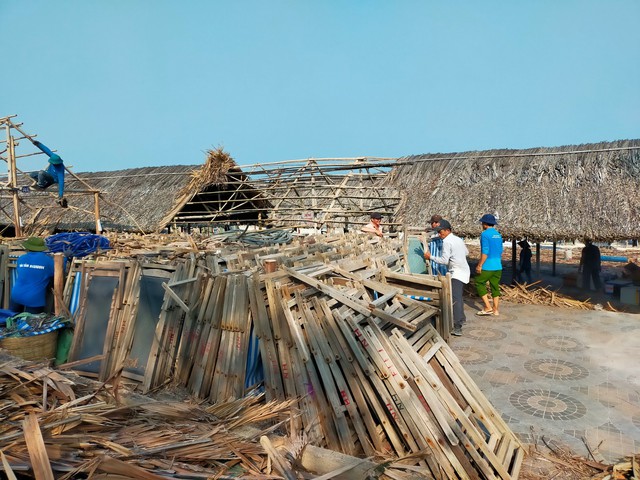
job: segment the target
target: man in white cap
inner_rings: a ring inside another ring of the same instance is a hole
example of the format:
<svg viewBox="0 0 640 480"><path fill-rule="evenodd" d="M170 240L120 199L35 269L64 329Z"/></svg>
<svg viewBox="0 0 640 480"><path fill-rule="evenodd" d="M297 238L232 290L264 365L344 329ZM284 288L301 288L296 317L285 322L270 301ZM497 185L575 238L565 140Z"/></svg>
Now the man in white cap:
<svg viewBox="0 0 640 480"><path fill-rule="evenodd" d="M442 252L442 256L432 256L430 252L425 252L424 256L427 261L431 261L441 265L446 265L451 275L451 285L453 305L453 312L454 328L451 333L456 336L462 335L462 325L466 322L466 317L464 312L463 293L464 285L468 283L470 278L470 268L467 261L468 250L463 240L452 233L452 228L449 221L442 219L439 224L435 229L440 237L443 241Z"/></svg>

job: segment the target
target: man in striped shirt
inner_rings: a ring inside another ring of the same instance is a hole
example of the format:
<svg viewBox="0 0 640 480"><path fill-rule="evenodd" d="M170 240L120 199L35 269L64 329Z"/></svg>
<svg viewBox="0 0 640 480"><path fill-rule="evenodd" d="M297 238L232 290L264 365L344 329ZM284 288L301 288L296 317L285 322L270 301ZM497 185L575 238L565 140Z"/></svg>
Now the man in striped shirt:
<svg viewBox="0 0 640 480"><path fill-rule="evenodd" d="M430 256L437 257L442 256L443 241L437 232L437 228L442 220L442 215L435 214L430 218L430 223L432 235L428 242ZM432 276L433 275L446 275L447 271L447 264L439 264L433 261L430 262Z"/></svg>

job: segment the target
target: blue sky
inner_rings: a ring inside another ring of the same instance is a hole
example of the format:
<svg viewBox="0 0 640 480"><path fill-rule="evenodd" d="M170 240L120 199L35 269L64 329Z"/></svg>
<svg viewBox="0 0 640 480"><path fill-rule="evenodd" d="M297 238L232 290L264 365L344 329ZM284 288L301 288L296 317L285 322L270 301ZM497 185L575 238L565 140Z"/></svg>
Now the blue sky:
<svg viewBox="0 0 640 480"><path fill-rule="evenodd" d="M640 137L640 0L435 1L371 0L365 1L169 0L0 0L0 30L5 45L0 80L0 117L16 113L27 131L58 152L76 172L178 164L200 164L208 148L223 146L241 165L313 157L400 156L425 153L567 145ZM28 159L19 166L30 170L43 161Z"/></svg>

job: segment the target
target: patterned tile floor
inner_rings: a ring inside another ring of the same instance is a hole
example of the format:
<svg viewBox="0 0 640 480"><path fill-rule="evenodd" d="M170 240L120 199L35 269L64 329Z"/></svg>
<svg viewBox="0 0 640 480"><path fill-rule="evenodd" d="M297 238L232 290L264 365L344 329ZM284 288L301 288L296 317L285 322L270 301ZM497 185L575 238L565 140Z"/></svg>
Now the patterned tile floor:
<svg viewBox="0 0 640 480"><path fill-rule="evenodd" d="M469 373L511 428L523 441L530 443L543 436L570 447L577 454L589 456L585 442L593 449L597 447L605 460L612 462L623 456L640 452L640 314L584 311L551 307L502 303L500 317L483 317L474 315L477 310L470 301L465 309L467 320L461 337L452 337L450 344Z"/></svg>

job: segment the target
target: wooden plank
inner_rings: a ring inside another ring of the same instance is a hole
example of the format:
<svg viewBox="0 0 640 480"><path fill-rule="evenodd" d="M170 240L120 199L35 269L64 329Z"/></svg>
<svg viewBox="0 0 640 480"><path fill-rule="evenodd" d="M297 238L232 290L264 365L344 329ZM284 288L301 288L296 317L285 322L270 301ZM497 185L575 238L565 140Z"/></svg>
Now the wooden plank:
<svg viewBox="0 0 640 480"><path fill-rule="evenodd" d="M25 416L22 423L25 441L29 455L34 475L37 480L54 480L53 472L49 460L37 417L35 413L32 412Z"/></svg>
<svg viewBox="0 0 640 480"><path fill-rule="evenodd" d="M521 442L512 434L510 429L506 423L487 399L460 363L455 354L448 345L444 345L442 349L435 355L441 359L440 361L446 364L445 369L447 373L451 372L450 376L455 375L457 380L456 385L464 385L468 395L475 394L477 410L485 413L485 415L480 417L482 421L497 425L502 432L511 435L520 448L524 448ZM450 365L450 370L446 367Z"/></svg>
<svg viewBox="0 0 640 480"><path fill-rule="evenodd" d="M209 316L208 312L206 318L209 324L209 331L202 358L199 360L201 369L203 369L203 376L201 385L198 390L201 397L210 396L211 386L219 351L222 332L221 327L226 295L226 290L228 286L228 277L224 276L217 276L214 291L215 297L209 300L209 304L213 309Z"/></svg>
<svg viewBox="0 0 640 480"><path fill-rule="evenodd" d="M397 347L397 351L409 369L432 412L443 430L448 431L447 436L451 442L451 434L461 441L455 444L461 444L474 461L477 467L483 474L485 478L495 478L494 472L483 457L479 455L477 449L496 463L497 459L485 443L484 437L477 431L445 387L440 383L436 375L428 371L428 365L410 346L406 340L396 330L391 340ZM465 466L465 473L471 477L478 476L470 466ZM466 434L457 426L456 419L465 428Z"/></svg>
<svg viewBox="0 0 640 480"><path fill-rule="evenodd" d="M370 310L364 302L356 301L340 291L323 283L305 275L299 273L289 268L285 268L291 276L319 290L360 313L366 317L374 315L385 321L389 322L406 329L412 331L417 328L413 325L402 321L393 316L386 313L378 308L374 308Z"/></svg>
<svg viewBox="0 0 640 480"><path fill-rule="evenodd" d="M248 286L250 294L250 303L256 336L258 337L263 366L265 373L265 386L267 393L267 401L274 400L284 400L284 389L280 372L275 342L273 337L266 307L264 294L260 288L259 276L256 272L248 282Z"/></svg>
<svg viewBox="0 0 640 480"><path fill-rule="evenodd" d="M186 314L181 333L176 357L175 372L176 379L183 385L188 385L191 374L194 364L197 360L195 354L197 351L203 328L203 320L210 299L214 284L214 280L208 276L198 276L196 282L190 285L194 292L198 293L200 297L197 306L195 301L190 302L193 306ZM194 299L192 294L190 300ZM201 288L204 283L204 289Z"/></svg>
<svg viewBox="0 0 640 480"><path fill-rule="evenodd" d="M368 337L362 328L349 317L345 317L344 319L351 330L364 350L370 358L378 360L377 363L370 363L368 359L365 365L361 365L363 370L373 372L369 376L369 380L372 384L376 394L380 396L391 418L392 418L402 437L411 450L415 452L421 450L409 428L402 414L405 408L399 397L394 398L394 394L389 392L386 385L383 380L387 380L391 375L387 367L378 358L374 349L370 343Z"/></svg>
<svg viewBox="0 0 640 480"><path fill-rule="evenodd" d="M281 305L293 342L290 354L292 359L299 358L297 362L291 363L295 376L298 380L296 387L299 395L303 395L302 404L307 403L307 410L317 410L316 417L310 416L306 421L306 425L311 425L318 420L323 431L328 446L333 449L339 450L341 445L341 439L337 434L337 429L333 425L333 413L328 418L330 401L327 397L327 393L323 388L314 364L311 360L311 354L301 331L297 313L292 312L286 305L287 300L280 290L281 298Z"/></svg>
<svg viewBox="0 0 640 480"><path fill-rule="evenodd" d="M384 333L370 322L369 325L364 327L364 331L371 346L368 350L369 355L373 358L378 369L384 369L385 374L382 378L396 397L399 412L404 418L415 440L421 449L430 448L434 456L425 458L432 472L438 472L440 468L451 478L456 478L455 472L465 471L458 459L449 447L443 434L430 419L424 406L413 389L409 388L399 369L401 361L394 360L392 350L387 348L382 344ZM456 437L452 436L449 441L453 439L457 442Z"/></svg>
<svg viewBox="0 0 640 480"><path fill-rule="evenodd" d="M173 300L186 314L190 314L190 308L184 302L176 292L165 282L163 282L162 287L166 292ZM176 285L183 285L181 282Z"/></svg>
<svg viewBox="0 0 640 480"><path fill-rule="evenodd" d="M386 269L382 271L383 276L387 279L393 279L416 284L439 288L441 287L441 283L439 280L435 280L432 276L416 274L409 274L394 272Z"/></svg>
<svg viewBox="0 0 640 480"><path fill-rule="evenodd" d="M228 375L228 367L233 350L233 333L230 328L236 305L236 292L238 284L238 280L237 275L230 275L227 280L224 304L220 327L221 331L221 337L220 344L213 372L213 378L211 388L209 394L209 398L212 403L227 400L225 397L227 391Z"/></svg>
<svg viewBox="0 0 640 480"><path fill-rule="evenodd" d="M332 351L335 355L335 360L345 373L343 378L346 385L342 385L341 395L349 413L355 423L355 417L362 421L368 433L368 439L363 437L359 434L361 444L366 455L370 456L378 452L382 452L386 449L381 441L374 421L360 387L355 382L357 375L352 365L353 359L348 346L344 340L330 310L325 301L314 298L314 308L323 314L320 318L318 328L323 328L332 347ZM370 448L372 443L375 448ZM357 432L359 427L355 427Z"/></svg>
<svg viewBox="0 0 640 480"><path fill-rule="evenodd" d="M162 306L151 347L145 371L144 380L142 384L142 390L144 394L156 386L157 379L163 359L166 355L166 346L167 338L172 334L172 321L170 309L172 302L172 297L165 293ZM185 264L179 264L176 269L172 277L171 283L180 281L186 277L184 273L185 269Z"/></svg>

